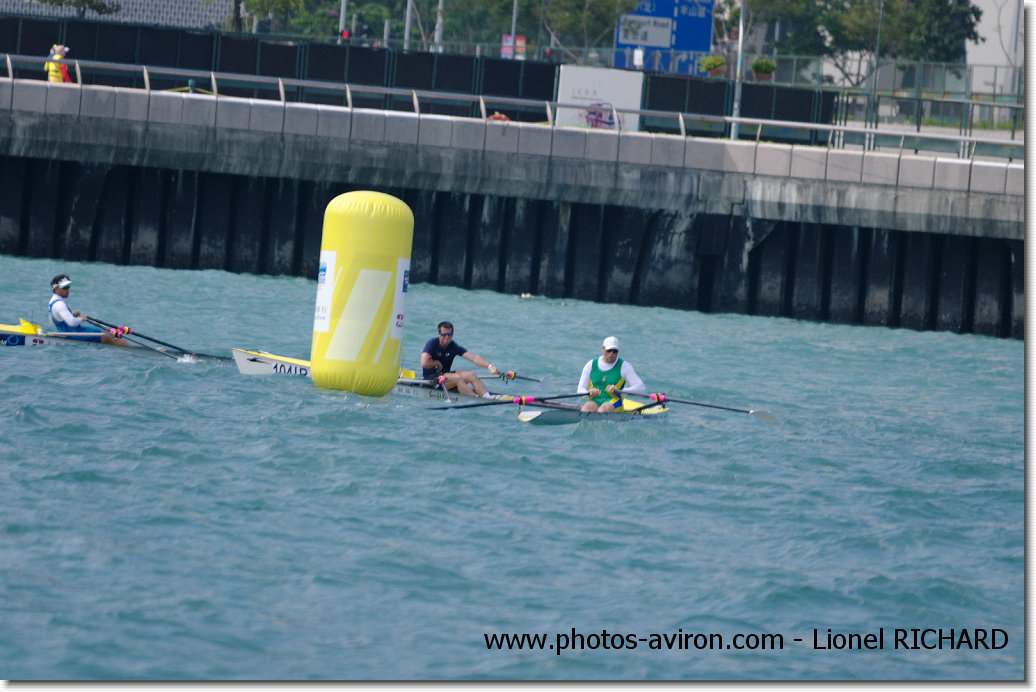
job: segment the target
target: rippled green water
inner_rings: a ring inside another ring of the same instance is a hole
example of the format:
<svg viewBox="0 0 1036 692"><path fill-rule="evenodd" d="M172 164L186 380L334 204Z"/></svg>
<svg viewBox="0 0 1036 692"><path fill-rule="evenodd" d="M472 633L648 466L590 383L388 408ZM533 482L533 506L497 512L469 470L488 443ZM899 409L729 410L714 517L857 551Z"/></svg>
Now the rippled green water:
<svg viewBox="0 0 1036 692"><path fill-rule="evenodd" d="M616 334L651 391L723 405L770 409L781 421L769 426L741 414L677 405L664 421L537 428L516 423L511 406L439 413L403 396L372 398L316 388L304 379L242 377L232 365L182 362L89 346L0 350L0 571L0 677L40 679L791 679L1020 679L1023 674L1023 344L1017 341L498 295L417 284L410 288L405 345L411 367L441 318L455 322L457 341L501 366L550 380L552 393L573 391L581 368L607 334ZM308 356L316 281L0 257L0 322L45 318L51 276L63 270L73 275L72 307L194 350L228 354L231 346L260 347L283 355ZM894 628L997 628L1007 633L1008 645L994 650L893 648ZM549 644L583 636L583 650L488 650L485 634L546 634ZM884 650L814 650L814 628L823 640L829 627L836 634L885 632ZM650 649L650 634L716 633L724 637L721 649ZM781 650L726 649L738 634L781 634Z"/></svg>

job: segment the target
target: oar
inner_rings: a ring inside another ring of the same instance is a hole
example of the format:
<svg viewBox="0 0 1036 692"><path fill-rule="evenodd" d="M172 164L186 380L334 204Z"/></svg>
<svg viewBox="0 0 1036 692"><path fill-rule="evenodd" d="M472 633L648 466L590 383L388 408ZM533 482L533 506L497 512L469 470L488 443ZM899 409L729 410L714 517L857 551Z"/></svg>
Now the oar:
<svg viewBox="0 0 1036 692"><path fill-rule="evenodd" d="M468 408L487 406L510 404L526 405L537 402L586 396L586 393L573 393L571 394L565 394L541 397L523 396L508 397L506 399L482 401L474 403L446 406L429 407L433 410L442 410Z"/></svg>
<svg viewBox="0 0 1036 692"><path fill-rule="evenodd" d="M450 396L448 389L445 383L445 376L441 375L437 377L437 381L445 395L446 401L452 403L453 401Z"/></svg>
<svg viewBox="0 0 1036 692"><path fill-rule="evenodd" d="M541 383L542 379L519 375L514 371L500 371L493 377L498 377L503 380L510 380L515 379Z"/></svg>
<svg viewBox="0 0 1036 692"><path fill-rule="evenodd" d="M173 359L177 361L178 357L166 351L154 347L140 341L129 339L124 335L119 338L123 338L138 347L151 350ZM43 335L45 336L65 339L68 340L78 340L74 337L81 337L92 334L89 332L48 332ZM93 335L98 335L95 331Z"/></svg>
<svg viewBox="0 0 1036 692"><path fill-rule="evenodd" d="M745 409L712 404L670 397L664 394L653 394L637 396L646 396L650 399L659 403L672 402L718 409L736 412L745 413L758 420L769 423L775 423L779 421L772 413L766 410L752 409Z"/></svg>
<svg viewBox="0 0 1036 692"><path fill-rule="evenodd" d="M153 342L173 349L187 355L225 361L233 361L232 357L207 354L194 352L157 339L135 331L129 333L131 333L139 338L148 340ZM117 325L111 324L96 318L87 317L87 321L101 327L106 327L112 329L119 329Z"/></svg>

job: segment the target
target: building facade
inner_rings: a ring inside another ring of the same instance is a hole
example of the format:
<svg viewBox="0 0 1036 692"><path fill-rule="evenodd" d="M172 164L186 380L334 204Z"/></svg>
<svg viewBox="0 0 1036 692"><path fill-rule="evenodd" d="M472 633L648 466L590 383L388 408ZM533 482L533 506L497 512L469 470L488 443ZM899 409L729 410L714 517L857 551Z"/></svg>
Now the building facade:
<svg viewBox="0 0 1036 692"><path fill-rule="evenodd" d="M177 0L173 2L166 0L119 0L121 10L113 14L100 16L88 10L84 17L96 20L187 28L223 28L233 14L233 0ZM33 15L50 18L75 18L79 12L73 7L56 7L33 0L0 0L0 14Z"/></svg>

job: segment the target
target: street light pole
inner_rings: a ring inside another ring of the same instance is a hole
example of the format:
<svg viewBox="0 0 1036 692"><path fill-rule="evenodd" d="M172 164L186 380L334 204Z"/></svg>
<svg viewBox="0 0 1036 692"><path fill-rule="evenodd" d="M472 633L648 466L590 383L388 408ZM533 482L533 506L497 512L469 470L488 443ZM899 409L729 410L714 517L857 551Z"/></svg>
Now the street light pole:
<svg viewBox="0 0 1036 692"><path fill-rule="evenodd" d="M734 118L740 117L740 108L742 89L742 76L744 29L744 21L746 6L746 0L740 0L738 42L738 48L736 65L735 84L735 91L732 112ZM732 124L731 131L731 140L737 141L739 134L739 126L736 121Z"/></svg>
<svg viewBox="0 0 1036 692"><path fill-rule="evenodd" d="M881 0L879 10L879 14L877 34L875 50L874 64L872 72L871 97L868 105L868 109L871 113L875 128L878 124L878 110L876 106L876 96L880 49L881 34L883 19L883 12L885 0ZM871 118L868 118L869 125Z"/></svg>
<svg viewBox="0 0 1036 692"><path fill-rule="evenodd" d="M404 24L404 30L403 49L404 51L409 50L409 45L411 28L412 6L413 0L407 0Z"/></svg>
<svg viewBox="0 0 1036 692"><path fill-rule="evenodd" d="M513 5L511 29L512 52L511 59L517 59L517 52L516 29L518 5L518 0L514 0Z"/></svg>
<svg viewBox="0 0 1036 692"><path fill-rule="evenodd" d="M347 5L348 0L341 0L339 23L339 30L338 43L342 43L342 33L346 27Z"/></svg>
<svg viewBox="0 0 1036 692"><path fill-rule="evenodd" d="M438 0L437 19L434 34L434 40L436 48L436 52L442 52L442 47L441 47L443 32L443 0Z"/></svg>

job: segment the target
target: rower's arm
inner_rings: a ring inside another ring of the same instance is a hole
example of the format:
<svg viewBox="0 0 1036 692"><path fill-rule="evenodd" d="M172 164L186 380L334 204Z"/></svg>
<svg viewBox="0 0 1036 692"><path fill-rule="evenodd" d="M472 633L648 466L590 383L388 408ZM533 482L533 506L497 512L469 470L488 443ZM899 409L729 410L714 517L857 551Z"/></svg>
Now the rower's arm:
<svg viewBox="0 0 1036 692"><path fill-rule="evenodd" d="M590 375L592 367L592 360L587 362L581 374L579 382L576 391L579 393L586 393L589 391L590 379Z"/></svg>
<svg viewBox="0 0 1036 692"><path fill-rule="evenodd" d="M433 359L431 355L427 352L422 352L420 362L422 368L428 369L432 369L441 368L441 363Z"/></svg>
<svg viewBox="0 0 1036 692"><path fill-rule="evenodd" d="M625 382L622 389L625 392L637 394L646 394L647 392L645 384L637 374L632 366L624 360L621 373Z"/></svg>
<svg viewBox="0 0 1036 692"><path fill-rule="evenodd" d="M479 367L487 368L491 368L491 364L480 356L469 351L467 351L461 356Z"/></svg>
<svg viewBox="0 0 1036 692"><path fill-rule="evenodd" d="M52 310L56 315L60 321L71 327L77 327L84 321L79 317L74 315L64 300L57 300L53 305Z"/></svg>

